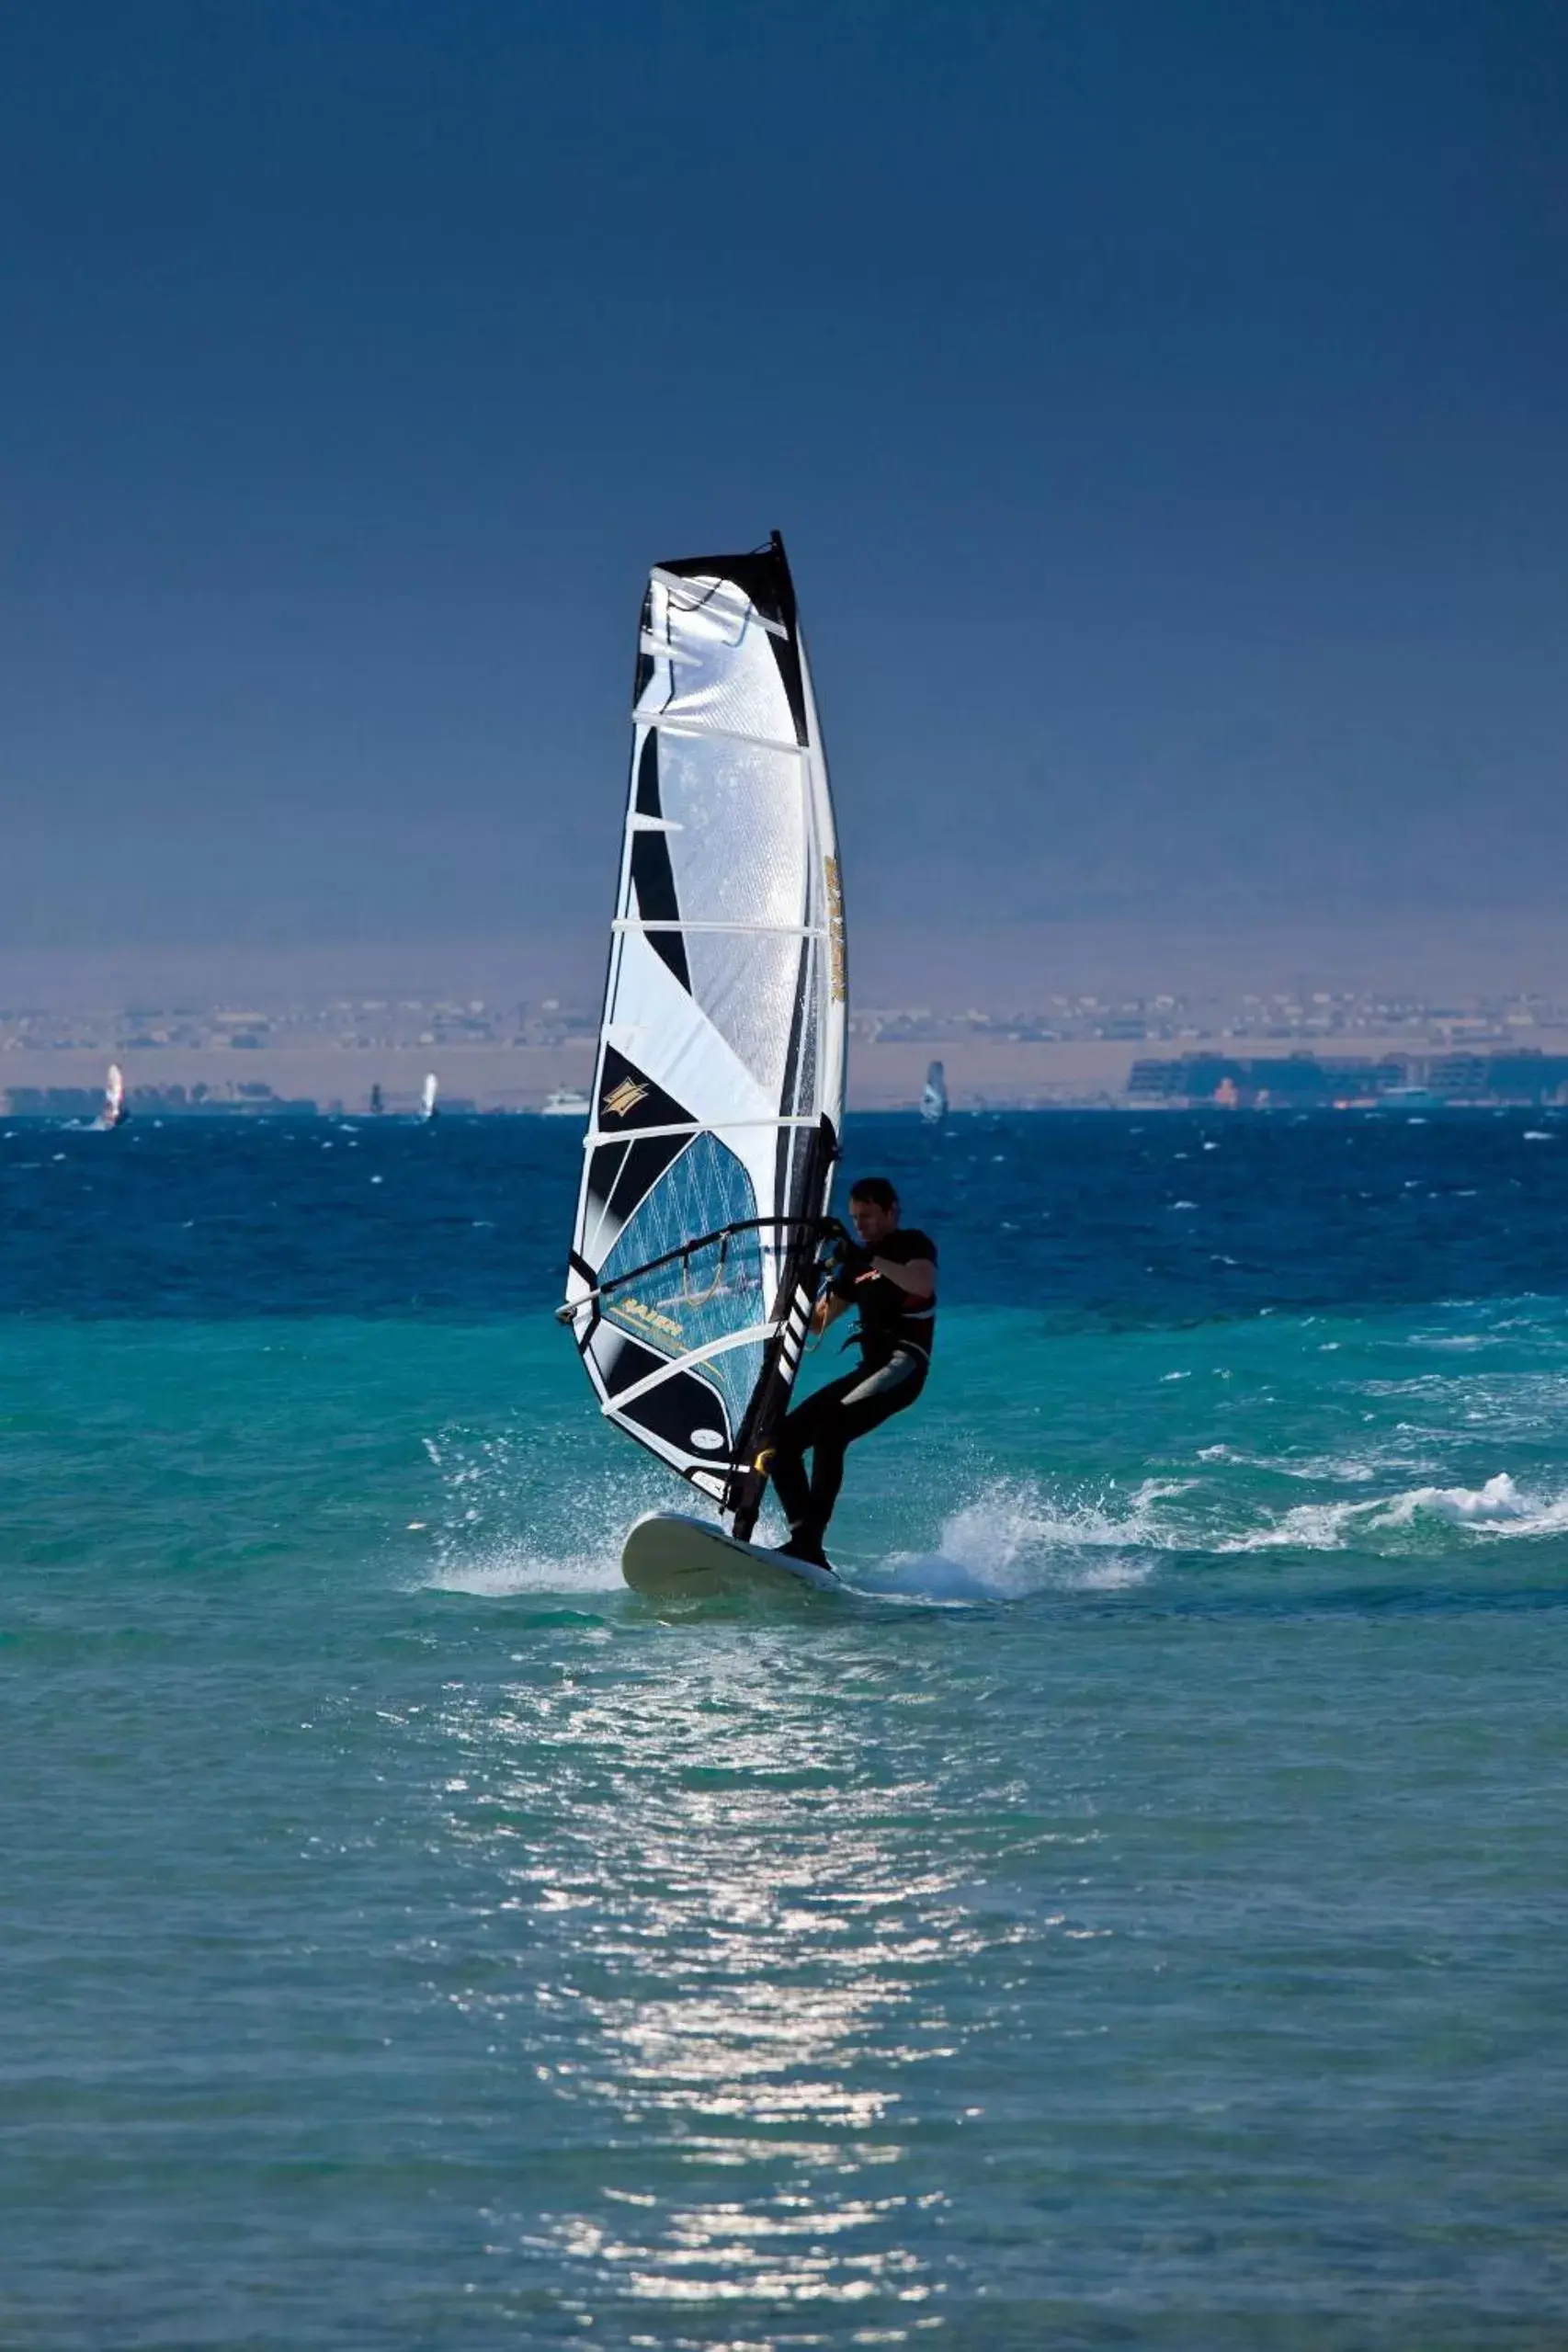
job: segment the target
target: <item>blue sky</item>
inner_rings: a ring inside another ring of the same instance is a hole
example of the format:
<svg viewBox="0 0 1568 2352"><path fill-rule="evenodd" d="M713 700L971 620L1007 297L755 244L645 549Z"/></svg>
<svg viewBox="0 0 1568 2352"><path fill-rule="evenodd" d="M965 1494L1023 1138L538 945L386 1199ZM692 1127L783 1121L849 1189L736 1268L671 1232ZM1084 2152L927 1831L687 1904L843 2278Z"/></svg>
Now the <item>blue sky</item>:
<svg viewBox="0 0 1568 2352"><path fill-rule="evenodd" d="M1556 910L1568 832L1568 14L1546 4L1115 0L528 6L528 0L55 0L0 19L0 758L6 820L0 922L6 941L402 938L603 926L622 799L635 607L649 561L784 531L795 563L841 809L852 924L971 926L993 915L1221 920L1241 908L1358 926L1374 908Z"/></svg>

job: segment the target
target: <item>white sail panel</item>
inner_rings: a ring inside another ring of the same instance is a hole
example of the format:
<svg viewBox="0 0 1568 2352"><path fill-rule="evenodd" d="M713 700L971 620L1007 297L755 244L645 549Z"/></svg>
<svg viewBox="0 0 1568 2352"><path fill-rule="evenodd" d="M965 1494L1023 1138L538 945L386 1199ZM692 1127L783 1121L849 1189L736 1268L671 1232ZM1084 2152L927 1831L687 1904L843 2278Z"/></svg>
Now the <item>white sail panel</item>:
<svg viewBox="0 0 1568 2352"><path fill-rule="evenodd" d="M722 580L694 581L660 571L651 578L641 645L652 671L637 698L634 716L644 723L722 732L793 749L798 741L789 689L777 664L770 665L765 654L768 636L752 596Z"/></svg>
<svg viewBox="0 0 1568 2352"><path fill-rule="evenodd" d="M803 1336L815 1244L841 1127L845 1017L842 923L831 804L789 569L778 540L765 551L661 564L651 574L640 631L631 783L605 1008L565 1308L605 1412L750 1525L766 1478L756 1460L787 1399Z"/></svg>
<svg viewBox="0 0 1568 2352"><path fill-rule="evenodd" d="M801 950L793 937L753 937L726 933L691 935L687 941L692 995L752 1078L776 1106L781 1100L790 1059L791 1027L800 988Z"/></svg>
<svg viewBox="0 0 1568 2352"><path fill-rule="evenodd" d="M668 734L660 730L658 757L661 811L671 825L667 846L676 887L685 919L784 926L800 923L805 900L811 838L801 820L801 756L726 738Z"/></svg>

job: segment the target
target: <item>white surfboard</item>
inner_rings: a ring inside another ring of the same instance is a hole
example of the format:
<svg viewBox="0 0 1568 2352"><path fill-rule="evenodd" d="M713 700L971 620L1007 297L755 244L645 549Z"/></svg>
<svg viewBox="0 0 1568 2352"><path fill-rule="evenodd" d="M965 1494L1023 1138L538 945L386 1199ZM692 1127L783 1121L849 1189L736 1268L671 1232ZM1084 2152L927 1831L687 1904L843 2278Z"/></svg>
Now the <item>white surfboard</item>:
<svg viewBox="0 0 1568 2352"><path fill-rule="evenodd" d="M622 1570L627 1585L646 1596L665 1598L785 1592L802 1587L842 1591L842 1583L834 1571L734 1539L710 1521L677 1514L652 1514L636 1522L623 1547Z"/></svg>

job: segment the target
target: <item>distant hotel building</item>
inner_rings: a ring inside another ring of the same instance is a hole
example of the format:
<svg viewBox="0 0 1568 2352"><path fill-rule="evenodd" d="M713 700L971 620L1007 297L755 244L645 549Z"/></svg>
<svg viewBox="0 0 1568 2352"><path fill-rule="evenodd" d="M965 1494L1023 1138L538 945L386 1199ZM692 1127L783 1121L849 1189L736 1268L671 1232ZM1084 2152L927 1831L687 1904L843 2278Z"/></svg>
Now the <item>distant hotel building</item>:
<svg viewBox="0 0 1568 2352"><path fill-rule="evenodd" d="M1131 1101L1149 1106L1287 1108L1366 1107L1393 1098L1419 1096L1436 1103L1537 1106L1549 1101L1568 1100L1568 1056L1521 1050L1492 1055L1474 1053L1332 1060L1303 1052L1283 1057L1241 1060L1212 1053L1134 1061L1127 1087Z"/></svg>

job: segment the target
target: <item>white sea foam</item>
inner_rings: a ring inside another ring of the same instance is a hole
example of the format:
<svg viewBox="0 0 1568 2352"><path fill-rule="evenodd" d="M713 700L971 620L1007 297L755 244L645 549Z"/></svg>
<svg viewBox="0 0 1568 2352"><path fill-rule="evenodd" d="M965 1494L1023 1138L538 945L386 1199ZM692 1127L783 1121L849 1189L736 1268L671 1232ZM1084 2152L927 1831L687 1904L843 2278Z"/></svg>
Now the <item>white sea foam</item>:
<svg viewBox="0 0 1568 2352"><path fill-rule="evenodd" d="M525 1540L512 1545L500 1540L493 1548L437 1558L422 1581L427 1588L486 1598L577 1594L623 1588L619 1562L622 1536L619 1534L608 1540L603 1553L547 1554L530 1550Z"/></svg>
<svg viewBox="0 0 1568 2352"><path fill-rule="evenodd" d="M1213 1550L1223 1556L1278 1549L1330 1550L1343 1549L1350 1540L1350 1531L1359 1516L1372 1506L1349 1501L1331 1501L1296 1505L1261 1527L1222 1538L1214 1543Z"/></svg>
<svg viewBox="0 0 1568 2352"><path fill-rule="evenodd" d="M1379 1525L1409 1527L1426 1514L1483 1534L1504 1537L1545 1535L1568 1530L1568 1494L1543 1496L1520 1490L1509 1473L1498 1472L1478 1488L1421 1486L1390 1504Z"/></svg>
<svg viewBox="0 0 1568 2352"><path fill-rule="evenodd" d="M1214 1548L1221 1553L1235 1553L1277 1549L1336 1550L1353 1546L1375 1551L1389 1548L1386 1538L1403 1535L1407 1540L1392 1548L1406 1549L1410 1538L1433 1522L1467 1530L1482 1539L1536 1538L1568 1532L1568 1494L1539 1494L1520 1489L1509 1472L1498 1472L1477 1487L1422 1485L1393 1495L1362 1501L1320 1501L1293 1506L1265 1526L1222 1540Z"/></svg>
<svg viewBox="0 0 1568 2352"><path fill-rule="evenodd" d="M558 1484L540 1482L536 1449L530 1440L506 1433L477 1438L467 1431L446 1429L422 1442L441 1490L441 1503L428 1512L430 1560L420 1580L426 1587L487 1598L623 1590L619 1562L625 1538L634 1521L651 1507L672 1507L667 1483L651 1465L628 1464L615 1475Z"/></svg>
<svg viewBox="0 0 1568 2352"><path fill-rule="evenodd" d="M943 1519L936 1548L929 1551L895 1551L876 1570L855 1570L855 1581L867 1586L949 1599L1020 1597L1044 1589L1113 1590L1142 1585L1154 1571L1157 1553L1181 1548L1184 1539L1157 1506L1187 1490L1187 1482L1148 1480L1121 1494L1113 1489L1059 1497L1035 1482L1006 1482L988 1488Z"/></svg>
<svg viewBox="0 0 1568 2352"><path fill-rule="evenodd" d="M1249 1452L1221 1443L1197 1449L1196 1460L1208 1462L1223 1462L1296 1479L1355 1484L1370 1483L1388 1465L1357 1455L1278 1456Z"/></svg>

